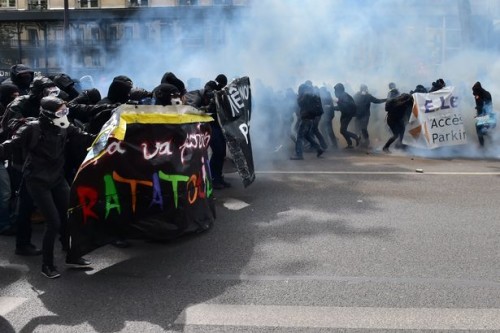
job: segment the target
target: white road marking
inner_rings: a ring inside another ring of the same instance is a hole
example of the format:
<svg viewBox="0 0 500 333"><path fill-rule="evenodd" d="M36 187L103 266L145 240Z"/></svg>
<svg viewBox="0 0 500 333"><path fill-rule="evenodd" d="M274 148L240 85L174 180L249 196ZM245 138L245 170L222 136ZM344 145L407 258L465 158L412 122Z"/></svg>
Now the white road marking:
<svg viewBox="0 0 500 333"><path fill-rule="evenodd" d="M239 210L249 206L249 204L237 199L231 198L225 198L223 204L224 207L231 210Z"/></svg>
<svg viewBox="0 0 500 333"><path fill-rule="evenodd" d="M348 174L357 175L415 175L422 176L422 174L414 171L256 171L255 174L337 174L341 175L343 174L350 175ZM500 172L429 172L427 171L423 174L428 175L460 175L469 176L467 175L476 176L496 176L500 175Z"/></svg>
<svg viewBox="0 0 500 333"><path fill-rule="evenodd" d="M385 308L363 307L335 307L301 306L249 305L199 304L187 307L176 320L175 324L195 325L239 326L258 327L294 327L327 328L371 329L446 330L500 330L500 309L493 308L473 309L429 308Z"/></svg>
<svg viewBox="0 0 500 333"><path fill-rule="evenodd" d="M0 315L3 316L5 315L19 306L27 300L27 298L13 297L0 297Z"/></svg>

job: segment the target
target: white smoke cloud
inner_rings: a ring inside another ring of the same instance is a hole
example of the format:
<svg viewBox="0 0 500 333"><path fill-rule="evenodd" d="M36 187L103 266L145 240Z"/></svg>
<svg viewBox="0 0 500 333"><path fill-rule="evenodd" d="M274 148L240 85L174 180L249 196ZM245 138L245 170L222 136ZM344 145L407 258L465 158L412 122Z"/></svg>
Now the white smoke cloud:
<svg viewBox="0 0 500 333"><path fill-rule="evenodd" d="M472 34L473 40L483 42L478 48L460 43L457 1L399 1L393 0L361 1L333 0L328 1L278 0L251 1L251 6L240 10L229 19L220 7L220 15L214 14L207 20L202 20L194 14L192 22L186 17L180 18L185 34L170 42L150 44L134 42L124 48L120 56L116 57L109 82L114 75L124 74L130 76L138 86L151 90L157 85L165 72L171 71L186 83L192 78L198 78L201 85L224 72L229 79L240 76L249 76L253 86L253 120L251 133L255 150L273 153L279 146L284 146L280 151L287 155L291 152L292 144L287 135L289 114L284 114L282 101L278 99L288 87L297 90L298 85L308 79L318 86L325 84L330 87L341 81L352 96L362 83L367 84L371 93L378 98L386 98L388 82L395 82L401 92L409 92L419 83L429 88L435 79L442 78L450 85L456 86L465 120L470 143L468 147L439 150L439 154L477 157L485 154L477 152L477 140L473 123L475 112L471 87L477 81L481 81L484 88L491 92L494 100L499 89L500 60L497 60L498 44L494 53L485 41L494 41L500 34L494 24L500 5L482 0L473 1L473 25L482 35ZM372 105L372 115L369 131L375 148L380 148L390 135L385 124L385 113L383 105ZM199 48L190 48L180 42L187 36L204 44ZM150 34L160 34L160 26L152 24ZM207 38L213 41L223 38L222 44L202 42ZM486 154L500 156L496 149L489 149ZM483 14L482 21L475 21L475 14ZM337 134L339 113L335 119ZM101 88L105 96L108 86ZM341 148L345 142L339 135Z"/></svg>

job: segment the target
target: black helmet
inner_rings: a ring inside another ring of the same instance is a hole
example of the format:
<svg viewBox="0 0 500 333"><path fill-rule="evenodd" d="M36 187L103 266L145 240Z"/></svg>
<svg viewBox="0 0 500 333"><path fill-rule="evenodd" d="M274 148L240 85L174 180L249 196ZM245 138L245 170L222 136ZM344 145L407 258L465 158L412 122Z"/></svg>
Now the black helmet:
<svg viewBox="0 0 500 333"><path fill-rule="evenodd" d="M45 77L41 76L43 77L36 77L33 81L30 86L30 95L35 96L39 96L41 97L43 93L46 88L55 87L56 87L55 83L51 80L49 78Z"/></svg>
<svg viewBox="0 0 500 333"><path fill-rule="evenodd" d="M40 102L40 115L44 116L51 119L61 117L60 115L56 115L56 112L61 109L61 107L65 105L66 103L61 99L57 97L53 96L46 96L48 97L43 97Z"/></svg>
<svg viewBox="0 0 500 333"><path fill-rule="evenodd" d="M172 98L180 98L180 92L178 88L174 85L166 83L162 83L153 90L153 96L156 100L155 104L158 105L172 105Z"/></svg>
<svg viewBox="0 0 500 333"><path fill-rule="evenodd" d="M217 84L217 90L220 90L226 86L228 81L227 77L223 74L219 74L215 79L215 81Z"/></svg>

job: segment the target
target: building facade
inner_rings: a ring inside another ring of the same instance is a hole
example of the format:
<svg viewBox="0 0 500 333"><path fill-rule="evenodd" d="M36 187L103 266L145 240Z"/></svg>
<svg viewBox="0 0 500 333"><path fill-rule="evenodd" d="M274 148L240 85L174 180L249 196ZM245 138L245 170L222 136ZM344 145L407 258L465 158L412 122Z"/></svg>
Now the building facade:
<svg viewBox="0 0 500 333"><path fill-rule="evenodd" d="M249 0L0 0L0 77L9 76L9 69L13 64L22 63L28 65L37 72L48 75L66 70L77 75L99 73L113 54L119 50L123 43L130 43L135 41L168 44L180 43L185 48L210 48L224 42L224 25L234 15L245 8ZM186 17L196 20L199 29L192 30ZM216 21L209 19L215 15L220 19Z"/></svg>

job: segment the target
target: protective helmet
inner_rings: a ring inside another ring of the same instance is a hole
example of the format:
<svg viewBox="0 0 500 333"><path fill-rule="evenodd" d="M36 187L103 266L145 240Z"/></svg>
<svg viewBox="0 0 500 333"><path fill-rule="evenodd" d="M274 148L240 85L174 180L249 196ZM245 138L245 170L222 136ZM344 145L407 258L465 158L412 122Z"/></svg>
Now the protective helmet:
<svg viewBox="0 0 500 333"><path fill-rule="evenodd" d="M153 90L153 97L156 99L155 104L158 105L177 105L182 104L181 99L181 95L179 89L174 85L166 83L162 83Z"/></svg>
<svg viewBox="0 0 500 333"><path fill-rule="evenodd" d="M53 96L42 97L40 104L40 116L47 118L54 125L62 128L66 128L70 125L67 116L69 112L65 102L61 99L57 97Z"/></svg>
<svg viewBox="0 0 500 333"><path fill-rule="evenodd" d="M43 94L45 89L48 88L56 87L55 83L51 80L49 78L45 77L41 76L43 77L38 77L34 78L34 79L30 86L30 95L35 96L39 96L40 98Z"/></svg>

